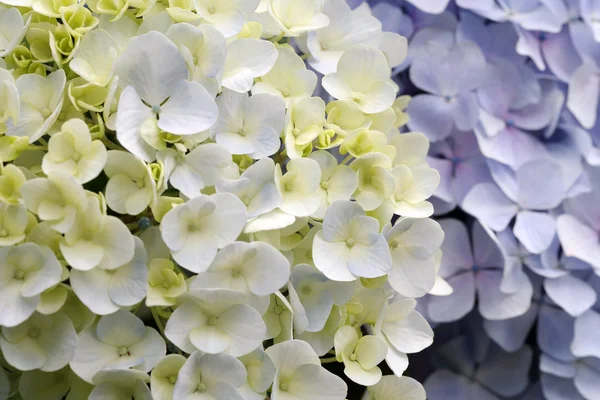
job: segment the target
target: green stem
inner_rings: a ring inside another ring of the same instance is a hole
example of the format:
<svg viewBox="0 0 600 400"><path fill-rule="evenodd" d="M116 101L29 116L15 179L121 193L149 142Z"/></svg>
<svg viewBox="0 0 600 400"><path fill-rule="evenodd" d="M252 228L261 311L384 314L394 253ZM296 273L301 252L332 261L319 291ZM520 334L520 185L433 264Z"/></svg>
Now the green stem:
<svg viewBox="0 0 600 400"><path fill-rule="evenodd" d="M162 322L160 319L159 315L158 315L156 310L155 307L151 307L151 312L155 322L162 336L164 337L164 327Z"/></svg>
<svg viewBox="0 0 600 400"><path fill-rule="evenodd" d="M284 37L285 33L283 32L280 33L280 34L268 40L274 43L276 43Z"/></svg>
<svg viewBox="0 0 600 400"><path fill-rule="evenodd" d="M111 141L105 136L101 139L102 141L108 149L113 150L124 150L124 148L116 144Z"/></svg>
<svg viewBox="0 0 600 400"><path fill-rule="evenodd" d="M342 162L341 164L345 164L349 163L349 162L353 157L352 155L348 155Z"/></svg>

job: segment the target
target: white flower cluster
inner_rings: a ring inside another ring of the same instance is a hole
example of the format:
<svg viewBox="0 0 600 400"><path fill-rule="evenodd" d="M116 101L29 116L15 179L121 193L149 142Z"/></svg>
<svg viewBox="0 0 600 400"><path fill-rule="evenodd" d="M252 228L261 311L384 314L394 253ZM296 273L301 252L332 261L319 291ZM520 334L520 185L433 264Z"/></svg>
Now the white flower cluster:
<svg viewBox="0 0 600 400"><path fill-rule="evenodd" d="M428 140L420 133L400 133L408 98L395 99L398 88L389 76L406 55L406 39L383 31L366 4L353 10L342 0L59 0L0 0L0 177L0 399L188 400L344 400L348 394L345 381L321 366L331 362L343 362L346 378L368 387L368 400L425 400L421 384L402 375L408 365L407 354L418 352L432 344L433 331L415 308L417 298L429 293L448 294L449 286L437 276L443 231L431 218L429 198L439 183L439 174L426 163ZM313 96L320 77L330 103ZM395 374L383 377L379 365L385 360Z"/></svg>

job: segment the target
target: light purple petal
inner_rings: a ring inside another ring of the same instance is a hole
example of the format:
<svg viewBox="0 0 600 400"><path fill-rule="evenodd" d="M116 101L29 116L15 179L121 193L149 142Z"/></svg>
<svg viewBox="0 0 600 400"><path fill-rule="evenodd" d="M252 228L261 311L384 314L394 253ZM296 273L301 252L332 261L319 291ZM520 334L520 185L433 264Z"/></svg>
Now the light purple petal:
<svg viewBox="0 0 600 400"><path fill-rule="evenodd" d="M539 254L549 247L555 235L556 230L554 217L546 213L529 211L522 211L517 214L514 230L514 234L528 251L535 254Z"/></svg>
<svg viewBox="0 0 600 400"><path fill-rule="evenodd" d="M571 352L570 346L574 335L574 319L562 310L548 306L542 306L539 314L537 330L537 339L538 345L543 352L547 353L553 357L564 362L572 362L575 358Z"/></svg>
<svg viewBox="0 0 600 400"><path fill-rule="evenodd" d="M546 279L544 282L544 288L546 293L552 300L573 317L579 316L591 308L595 304L597 297L596 293L589 284L571 275L567 275L554 279Z"/></svg>
<svg viewBox="0 0 600 400"><path fill-rule="evenodd" d="M462 203L462 207L489 227L496 231L504 230L516 213L519 208L511 200L507 198L501 190L493 183L480 183L475 186L465 197Z"/></svg>
<svg viewBox="0 0 600 400"><path fill-rule="evenodd" d="M538 310L538 306L533 305L526 313L519 317L503 320L484 320L484 328L487 334L500 346L506 351L511 352L516 351L522 347L531 329L537 318Z"/></svg>
<svg viewBox="0 0 600 400"><path fill-rule="evenodd" d="M453 289L453 293L447 296L430 296L427 305L427 313L430 319L435 322L449 322L459 320L470 312L473 308L475 301L475 290L473 272L467 271L446 279L448 283Z"/></svg>
<svg viewBox="0 0 600 400"><path fill-rule="evenodd" d="M414 97L410 102L406 111L410 116L408 124L411 130L421 132L428 136L431 141L437 141L447 137L452 131L453 123L453 106L442 98L434 95L422 94Z"/></svg>
<svg viewBox="0 0 600 400"><path fill-rule="evenodd" d="M459 95L453 100L452 105L454 106L453 117L455 125L459 131L468 131L473 129L479 117L479 107L476 95L471 92Z"/></svg>
<svg viewBox="0 0 600 400"><path fill-rule="evenodd" d="M487 387L496 393L505 397L512 397L517 395L524 391L529 381L529 369L532 359L532 351L527 345L519 350L511 353L494 348L491 349L486 358L477 371L475 377L481 384Z"/></svg>

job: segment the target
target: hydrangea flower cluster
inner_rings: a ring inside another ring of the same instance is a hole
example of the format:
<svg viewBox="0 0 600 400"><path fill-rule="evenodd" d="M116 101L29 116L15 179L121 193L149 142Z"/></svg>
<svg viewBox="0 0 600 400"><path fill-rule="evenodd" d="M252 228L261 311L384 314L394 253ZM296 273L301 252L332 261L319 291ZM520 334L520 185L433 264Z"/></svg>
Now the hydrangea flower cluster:
<svg viewBox="0 0 600 400"><path fill-rule="evenodd" d="M349 396L346 381L369 387L364 397L373 400L425 400L424 388L414 379L402 376L408 365L407 354L418 353L433 343L433 330L417 309L417 299L429 293L448 294L452 289L438 274L443 233L428 199L441 181L438 171L428 165L429 140L423 133L399 133L406 120L407 97L395 98L400 89L391 72L403 65L408 49L404 36L384 30L367 3L353 10L344 0L0 0L0 399L259 400L342 400ZM323 367L340 366L338 376Z"/></svg>
<svg viewBox="0 0 600 400"><path fill-rule="evenodd" d="M600 391L600 354L598 347L600 320L600 129L598 102L600 97L600 2L583 0L371 0L372 13L382 19L384 30L399 33L409 38L408 58L394 70L394 78L405 94L413 97L406 109L410 118L405 129L423 131L432 142L427 162L441 173L441 183L434 193L435 217L445 232L440 273L453 292L446 296L429 294L420 300L417 308L436 328L436 346L426 359L431 370L419 371L430 400L496 400L501 399L598 400Z"/></svg>

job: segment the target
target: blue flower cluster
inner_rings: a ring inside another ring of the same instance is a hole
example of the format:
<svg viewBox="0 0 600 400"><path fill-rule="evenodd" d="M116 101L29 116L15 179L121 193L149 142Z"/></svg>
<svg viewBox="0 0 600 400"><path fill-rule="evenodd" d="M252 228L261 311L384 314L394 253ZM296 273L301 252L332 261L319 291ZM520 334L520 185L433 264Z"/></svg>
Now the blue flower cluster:
<svg viewBox="0 0 600 400"><path fill-rule="evenodd" d="M435 197L437 218L446 233L440 272L453 289L451 296L425 296L418 306L431 323L438 325L436 343L430 354L435 368L424 381L430 400L495 400L499 399L600 400L600 130L599 111L600 85L600 0L375 0L369 1L373 14L381 20L384 30L397 32L409 38L409 57L395 72L395 78L404 93L410 95L408 129L425 133L432 142L429 162L443 176ZM364 1L348 1L355 7Z"/></svg>

